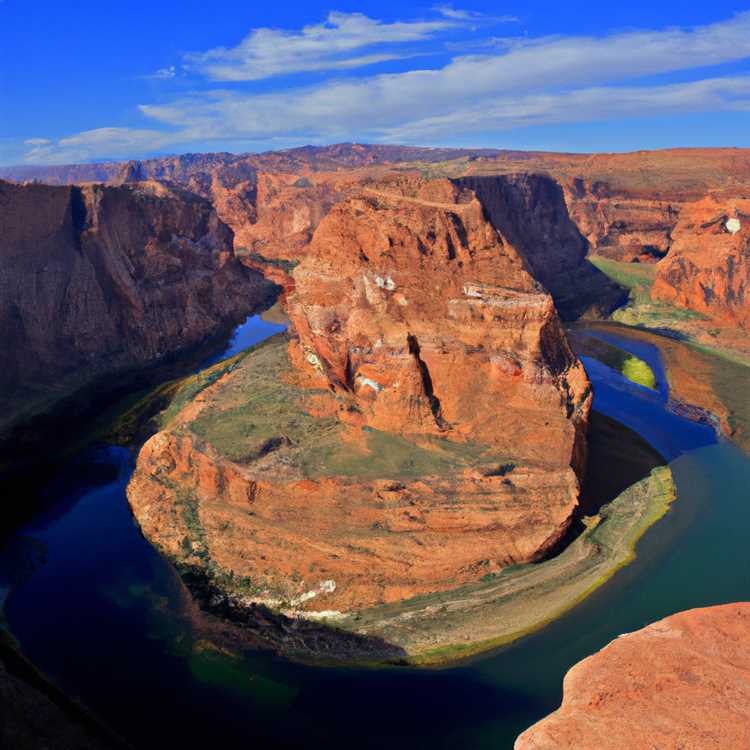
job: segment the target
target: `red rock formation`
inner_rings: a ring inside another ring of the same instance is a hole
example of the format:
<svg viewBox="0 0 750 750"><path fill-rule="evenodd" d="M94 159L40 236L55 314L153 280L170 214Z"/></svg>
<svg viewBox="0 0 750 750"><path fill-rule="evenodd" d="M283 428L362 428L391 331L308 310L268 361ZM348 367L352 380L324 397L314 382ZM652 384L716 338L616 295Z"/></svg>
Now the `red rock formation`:
<svg viewBox="0 0 750 750"><path fill-rule="evenodd" d="M581 178L575 178L564 184L565 196L571 218L588 241L592 250L605 257L620 261L656 262L667 254L671 245L671 235L679 214L680 200L658 200L618 193L605 183L592 184Z"/></svg>
<svg viewBox="0 0 750 750"><path fill-rule="evenodd" d="M516 248L487 221L477 197L447 181L392 180L336 205L320 223L303 261L293 272L295 287L287 302L295 333L289 348L292 368L278 344L260 350L204 391L167 428L144 445L129 491L130 502L145 534L178 562L209 577L239 602L259 602L293 613L348 612L471 583L510 564L538 559L556 545L569 527L577 507L590 396L586 375L568 346L551 298L530 276ZM238 580L253 580L252 592L232 589Z"/></svg>
<svg viewBox="0 0 750 750"><path fill-rule="evenodd" d="M39 179L55 183L96 180L119 183L129 168L133 176L177 183L212 201L223 221L237 233L237 244L271 258L291 260L301 254L320 219L336 200L353 194L353 182L382 177L384 170L421 170L454 178L536 173L549 175L563 187L570 215L594 252L616 260L654 262L668 253L681 207L716 191L732 196L746 195L750 189L750 151L743 149L679 149L621 154L563 154L513 151L442 149L338 144L325 147L306 147L262 154L190 154L125 164L73 165L58 167L21 167L0 169L0 174L17 179ZM613 289L605 290L601 279L586 262L576 266L566 284L532 262L534 273L551 289L564 317L573 317L574 309L605 311L617 298ZM572 247L562 223L557 222L557 238ZM256 262L256 267L271 270L281 281L285 280L278 270ZM266 186L260 185L259 173L263 173ZM556 281L564 292L549 285ZM584 289L584 300L576 299Z"/></svg>
<svg viewBox="0 0 750 750"><path fill-rule="evenodd" d="M652 289L652 298L702 313L717 322L746 328L750 327L750 200L709 198L686 205L681 212L680 220L673 234L674 239L669 256L658 264L656 280Z"/></svg>
<svg viewBox="0 0 750 750"><path fill-rule="evenodd" d="M418 184L404 195L370 189L357 198L338 204L320 225L305 260L294 272L295 290L288 300L288 312L300 339L292 355L300 367L317 374L321 382L353 393L368 425L396 432L460 433L481 441L504 442L506 437L497 433L496 413L501 409L515 424L512 433L529 432L542 444L561 444L560 465L569 465L575 420L568 422L586 386L586 377L566 343L551 300L533 281L518 250L485 220L482 206L471 191L462 191L446 180ZM541 403L554 404L563 421L549 422L549 414L534 419ZM570 437L561 442L552 438L562 428Z"/></svg>
<svg viewBox="0 0 750 750"><path fill-rule="evenodd" d="M0 334L4 342L0 356L0 382L5 426L25 408L48 403L98 377L156 362L167 355L198 344L228 324L237 321L271 296L271 288L260 276L244 269L233 256L231 231L219 220L209 203L188 192L148 182L122 187L57 188L38 185L19 186L0 182L0 255L3 271L0 299Z"/></svg>
<svg viewBox="0 0 750 750"><path fill-rule="evenodd" d="M750 603L740 603L682 612L615 640L599 652L574 666L565 677L563 704L558 710L523 733L515 742L515 750L599 750L603 748L620 748L630 750L703 750L748 747L750 737Z"/></svg>

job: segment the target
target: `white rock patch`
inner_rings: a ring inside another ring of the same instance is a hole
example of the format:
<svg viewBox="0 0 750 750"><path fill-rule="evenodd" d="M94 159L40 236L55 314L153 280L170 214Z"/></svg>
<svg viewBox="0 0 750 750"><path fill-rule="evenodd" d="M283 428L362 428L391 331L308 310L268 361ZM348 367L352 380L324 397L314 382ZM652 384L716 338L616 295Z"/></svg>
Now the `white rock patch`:
<svg viewBox="0 0 750 750"><path fill-rule="evenodd" d="M741 227L741 222L736 218L729 218L725 224L726 229L733 235L740 231Z"/></svg>
<svg viewBox="0 0 750 750"><path fill-rule="evenodd" d="M358 375L357 379L362 386L367 386L373 389L374 391L379 392L383 390L383 386L378 382L364 376Z"/></svg>
<svg viewBox="0 0 750 750"><path fill-rule="evenodd" d="M375 283L379 288L389 290L387 291L392 291L396 289L396 285L390 276L383 277L379 276L375 276Z"/></svg>
<svg viewBox="0 0 750 750"><path fill-rule="evenodd" d="M322 363L318 356L312 352L308 351L306 355L306 359L311 365L317 369L322 369Z"/></svg>

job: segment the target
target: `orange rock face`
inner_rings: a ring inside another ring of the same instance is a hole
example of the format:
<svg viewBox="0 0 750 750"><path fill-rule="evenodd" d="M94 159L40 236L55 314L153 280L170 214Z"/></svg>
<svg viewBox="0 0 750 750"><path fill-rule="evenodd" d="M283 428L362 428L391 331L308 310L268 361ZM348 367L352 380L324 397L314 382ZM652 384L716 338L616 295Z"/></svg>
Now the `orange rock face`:
<svg viewBox="0 0 750 750"><path fill-rule="evenodd" d="M750 200L738 199L723 200L710 196L704 200L685 206L673 234L673 243L669 256L659 263L655 282L652 291L653 298L702 313L714 320L747 329L750 324Z"/></svg>
<svg viewBox="0 0 750 750"><path fill-rule="evenodd" d="M274 343L254 353L204 391L143 447L129 491L130 503L146 535L182 565L212 579L234 604L261 603L293 615L330 616L464 585L511 564L537 559L557 544L567 530L577 508L590 394L587 376L569 348L550 296L533 280L516 248L487 221L476 195L445 180L427 182L406 179L382 183L336 205L320 223L302 263L293 271L294 287L287 300L293 331L290 344ZM237 588L231 581L252 581L251 590Z"/></svg>
<svg viewBox="0 0 750 750"><path fill-rule="evenodd" d="M0 183L0 258L4 269L0 299L0 330L4 343L0 365L0 389L4 410L3 421L7 423L32 400L50 401L65 393L67 385L78 388L96 378L158 361L167 355L199 343L225 325L235 322L272 296L273 288L258 275L243 268L234 257L231 232L218 218L209 203L191 193L150 182L120 187L89 186L78 188Z"/></svg>
<svg viewBox="0 0 750 750"><path fill-rule="evenodd" d="M496 229L516 247L534 278L541 282L552 295L559 314L566 320L577 319L584 315L605 316L627 299L626 293L610 280L587 260L587 242L569 215L563 191L555 181L545 176L521 173L507 175L460 178L455 182L474 191Z"/></svg>
<svg viewBox="0 0 750 750"><path fill-rule="evenodd" d="M551 436L564 429L560 465L568 465L578 416L571 420L588 384L584 372L568 347L551 299L530 275L518 251L485 220L483 208L475 195L445 180L409 185L399 193L388 183L382 190L366 189L360 197L338 204L320 225L305 260L294 272L295 290L288 300L288 311L300 341L292 350L293 361L316 382L352 393L357 403L357 419L374 428L396 432L455 434L496 443L504 441L495 416L501 408L515 433L526 432L541 446L556 442ZM548 413L535 419L544 403L561 418L550 421Z"/></svg>
<svg viewBox="0 0 750 750"><path fill-rule="evenodd" d="M634 633L622 636L571 669L565 677L562 707L522 734L515 743L515 750L598 750L602 748L621 748L631 750L704 750L748 747L750 740L750 603L740 603L687 611L667 618Z"/></svg>

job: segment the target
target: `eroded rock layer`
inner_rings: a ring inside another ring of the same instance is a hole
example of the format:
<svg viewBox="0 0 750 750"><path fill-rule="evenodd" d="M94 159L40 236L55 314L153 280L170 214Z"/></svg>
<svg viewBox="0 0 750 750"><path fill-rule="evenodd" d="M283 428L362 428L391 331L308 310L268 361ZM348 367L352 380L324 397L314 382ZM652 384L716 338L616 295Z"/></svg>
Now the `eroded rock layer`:
<svg viewBox="0 0 750 750"><path fill-rule="evenodd" d="M146 535L186 570L209 578L235 604L261 604L294 616L328 617L457 587L513 564L541 558L561 541L577 510L590 392L585 372L567 345L552 299L530 275L517 248L488 222L474 193L445 180L388 180L336 205L319 224L305 258L296 269L287 308L293 325L291 341L275 341L209 375L206 387L166 418L166 429L144 445L129 491L130 503Z"/></svg>
<svg viewBox="0 0 750 750"><path fill-rule="evenodd" d="M9 425L19 415L46 405L91 381L133 367L154 363L167 355L198 344L224 326L238 321L255 307L271 298L273 289L260 275L244 268L233 255L231 230L220 221L209 203L191 193L150 182L121 187L87 186L80 188L0 183L0 331L4 344L0 358L0 388L3 410L0 427Z"/></svg>
<svg viewBox="0 0 750 750"><path fill-rule="evenodd" d="M558 710L522 734L515 743L515 750L591 750L603 748L685 750L718 750L747 747L750 738L750 603L738 603L683 612L654 623L641 630L618 638L599 652L574 666L565 677L563 704Z"/></svg>

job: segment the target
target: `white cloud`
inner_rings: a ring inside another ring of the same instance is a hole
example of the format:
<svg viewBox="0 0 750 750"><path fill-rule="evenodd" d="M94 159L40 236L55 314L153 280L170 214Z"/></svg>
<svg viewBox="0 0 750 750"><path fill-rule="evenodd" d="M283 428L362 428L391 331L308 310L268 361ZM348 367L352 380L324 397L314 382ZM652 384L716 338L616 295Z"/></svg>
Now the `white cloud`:
<svg viewBox="0 0 750 750"><path fill-rule="evenodd" d="M31 149L31 159L65 161L59 154L86 154L82 158L149 152L186 143L205 143L220 148L222 142L264 143L275 137L289 141L384 140L437 143L461 133L500 131L546 123L581 122L632 117L719 111L750 111L750 76L701 76L699 80L657 86L647 77L718 65L750 57L750 11L725 21L693 29L626 32L607 36L504 41L492 54L458 56L442 68L325 82L311 87L280 90L259 94L237 89L204 91L161 104L142 104L140 112L169 131L104 128ZM358 32L349 31L351 38L361 40L365 35L431 34L431 29L401 29L353 14ZM306 59L308 39L291 43L295 51L280 53L275 69ZM338 37L340 50L356 49L358 43ZM268 58L263 58L266 72L274 67ZM310 34L315 49L318 31Z"/></svg>
<svg viewBox="0 0 750 750"><path fill-rule="evenodd" d="M360 54L356 51L379 45L397 45L428 40L438 33L463 25L463 16L445 17L436 20L384 23L360 13L331 12L324 23L307 26L298 31L263 28L253 30L234 48L219 47L205 52L185 55L186 68L218 81L247 81L300 72L349 69L404 57L396 52Z"/></svg>
<svg viewBox="0 0 750 750"><path fill-rule="evenodd" d="M77 162L103 158L127 158L138 152L155 150L175 141L175 135L156 130L108 127L86 131L53 142L46 139L32 139L38 142L26 155L25 162L44 164Z"/></svg>
<svg viewBox="0 0 750 750"><path fill-rule="evenodd" d="M469 21L490 20L499 23L514 23L520 20L518 17L510 15L496 16L489 18L483 14L478 12L453 8L451 5L439 5L433 7L432 10L447 18L463 21Z"/></svg>
<svg viewBox="0 0 750 750"><path fill-rule="evenodd" d="M177 74L177 70L175 65L161 68L149 75L144 77L154 79L161 80L169 80L175 78Z"/></svg>
<svg viewBox="0 0 750 750"><path fill-rule="evenodd" d="M31 138L24 140L25 144L33 146L38 146L50 144L52 142L48 139L44 138Z"/></svg>

